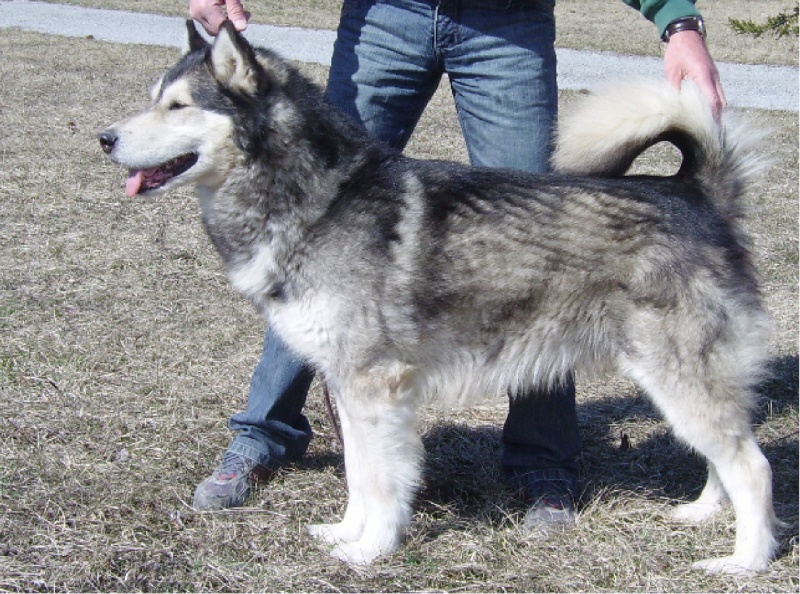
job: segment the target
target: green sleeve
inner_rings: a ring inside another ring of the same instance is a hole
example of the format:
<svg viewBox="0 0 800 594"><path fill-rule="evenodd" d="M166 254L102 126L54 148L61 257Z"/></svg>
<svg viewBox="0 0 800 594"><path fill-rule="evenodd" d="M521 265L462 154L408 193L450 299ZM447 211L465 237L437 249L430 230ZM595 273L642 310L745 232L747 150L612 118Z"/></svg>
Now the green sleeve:
<svg viewBox="0 0 800 594"><path fill-rule="evenodd" d="M640 11L643 16L655 24L658 29L660 35L662 35L668 24L676 19L687 16L701 16L694 4L695 0L622 0L628 5Z"/></svg>

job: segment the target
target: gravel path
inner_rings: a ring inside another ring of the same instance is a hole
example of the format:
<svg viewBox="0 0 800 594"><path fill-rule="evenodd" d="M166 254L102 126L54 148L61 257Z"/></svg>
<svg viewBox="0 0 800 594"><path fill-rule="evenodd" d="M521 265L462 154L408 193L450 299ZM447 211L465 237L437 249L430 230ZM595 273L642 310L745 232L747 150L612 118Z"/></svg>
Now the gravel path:
<svg viewBox="0 0 800 594"><path fill-rule="evenodd" d="M110 42L183 47L185 38L184 18L87 8L20 0L0 0L0 28L14 28L50 34L81 37L92 36L96 39ZM758 66L727 63L717 63L730 106L734 107L798 111L798 68L786 66ZM608 53L558 49L558 80L561 89L590 89L616 73L624 73L625 78L662 77L662 61L658 58L619 55ZM292 60L328 65L336 32L253 24L248 27L246 35L251 42L271 48Z"/></svg>

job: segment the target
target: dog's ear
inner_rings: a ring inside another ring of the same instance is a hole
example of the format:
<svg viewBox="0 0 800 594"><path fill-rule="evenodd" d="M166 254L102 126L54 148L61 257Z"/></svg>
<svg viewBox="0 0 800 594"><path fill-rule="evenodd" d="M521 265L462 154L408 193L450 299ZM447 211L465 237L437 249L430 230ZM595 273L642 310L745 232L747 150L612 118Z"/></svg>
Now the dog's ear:
<svg viewBox="0 0 800 594"><path fill-rule="evenodd" d="M261 66L257 62L253 48L236 30L233 24L229 21L225 21L214 41L210 55L210 65L212 73L220 85L240 95L249 96L254 96L258 94L261 84L264 79Z"/></svg>
<svg viewBox="0 0 800 594"><path fill-rule="evenodd" d="M189 19L186 21L187 31L187 36L188 52L193 52L199 50L203 50L209 46L209 44L198 31L193 20Z"/></svg>

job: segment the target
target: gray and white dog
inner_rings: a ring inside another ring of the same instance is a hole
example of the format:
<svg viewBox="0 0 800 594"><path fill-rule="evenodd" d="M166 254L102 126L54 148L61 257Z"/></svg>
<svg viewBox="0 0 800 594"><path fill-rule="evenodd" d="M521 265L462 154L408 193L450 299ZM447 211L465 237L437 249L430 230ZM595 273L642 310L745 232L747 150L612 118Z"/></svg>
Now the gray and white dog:
<svg viewBox="0 0 800 594"><path fill-rule="evenodd" d="M696 89L672 90L665 84L636 82L588 99L576 115L561 125L553 175L473 168L453 163L412 160L375 142L325 103L320 90L274 53L253 47L228 24L210 46L189 22L189 52L153 88L151 106L100 133L102 148L114 161L131 168L126 193L152 195L186 183L196 183L206 229L222 257L233 285L250 299L287 344L320 372L336 397L344 436L348 503L341 523L311 526L310 533L333 546L335 556L352 563L366 563L397 548L408 524L423 454L415 419L421 404L467 404L474 399L559 383L574 370L581 374L614 370L632 379L646 391L681 439L708 459L708 481L698 500L675 509L675 518L696 523L712 515L730 498L737 516L734 554L696 563L707 571L740 572L766 569L775 547L770 468L751 431L749 413L765 362L770 323L760 304L756 275L743 230L741 195L753 157L714 122ZM649 146L666 139L684 155L679 173L668 177L624 176L632 161Z"/></svg>

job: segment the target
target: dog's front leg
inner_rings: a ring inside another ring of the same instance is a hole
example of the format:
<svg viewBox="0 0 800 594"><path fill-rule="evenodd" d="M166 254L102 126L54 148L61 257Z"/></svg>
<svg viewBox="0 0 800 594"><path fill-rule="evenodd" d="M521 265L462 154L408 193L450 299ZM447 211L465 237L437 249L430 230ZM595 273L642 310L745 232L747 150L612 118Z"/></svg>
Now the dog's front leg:
<svg viewBox="0 0 800 594"><path fill-rule="evenodd" d="M312 533L326 540L339 541L330 554L351 564L368 564L380 555L392 552L401 542L405 529L410 522L413 497L419 483L422 445L416 429L416 412L411 395L401 395L391 388L398 382L372 378L342 390L337 399L342 421L349 496L349 501L343 522L334 526L325 525L312 528ZM361 533L357 540L350 540L360 529Z"/></svg>
<svg viewBox="0 0 800 594"><path fill-rule="evenodd" d="M309 534L315 538L328 544L339 545L356 541L360 539L363 533L366 520L366 511L363 493L363 487L360 482L364 473L357 467L362 461L362 457L357 455L357 448L353 441L353 435L352 424L337 390L336 394L337 408L344 444L344 451L348 497L347 507L342 521L337 524L315 524L308 527Z"/></svg>

